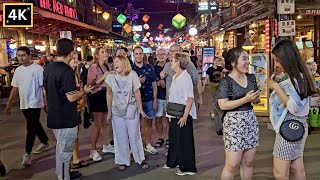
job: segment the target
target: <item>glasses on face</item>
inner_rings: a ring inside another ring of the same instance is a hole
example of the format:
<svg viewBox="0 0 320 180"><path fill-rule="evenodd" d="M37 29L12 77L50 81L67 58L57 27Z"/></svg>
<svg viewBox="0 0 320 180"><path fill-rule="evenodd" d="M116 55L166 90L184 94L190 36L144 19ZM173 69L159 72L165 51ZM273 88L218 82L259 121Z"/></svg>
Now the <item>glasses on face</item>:
<svg viewBox="0 0 320 180"><path fill-rule="evenodd" d="M159 53L161 54L155 54L158 56L165 56L167 54L163 53Z"/></svg>

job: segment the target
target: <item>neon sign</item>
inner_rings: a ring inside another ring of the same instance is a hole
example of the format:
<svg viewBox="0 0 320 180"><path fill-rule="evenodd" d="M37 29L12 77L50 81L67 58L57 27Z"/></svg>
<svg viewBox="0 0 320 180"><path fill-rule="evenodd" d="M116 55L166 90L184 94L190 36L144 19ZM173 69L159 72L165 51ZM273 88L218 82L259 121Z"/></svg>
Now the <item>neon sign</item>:
<svg viewBox="0 0 320 180"><path fill-rule="evenodd" d="M65 5L60 2L56 0L40 0L40 7L44 9L55 13L63 16L71 18L77 20L77 10L73 8L68 6L69 5Z"/></svg>

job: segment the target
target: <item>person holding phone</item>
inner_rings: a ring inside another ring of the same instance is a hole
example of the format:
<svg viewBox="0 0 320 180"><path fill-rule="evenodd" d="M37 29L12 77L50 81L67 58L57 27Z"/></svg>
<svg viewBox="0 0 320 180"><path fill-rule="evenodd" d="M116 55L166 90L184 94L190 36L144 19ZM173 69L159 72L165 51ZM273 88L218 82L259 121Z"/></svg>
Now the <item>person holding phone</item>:
<svg viewBox="0 0 320 180"><path fill-rule="evenodd" d="M143 58L144 54L143 53L143 49L140 47L135 47L133 51L135 60L135 62L132 66L132 68L138 75L140 80L141 86L140 90L141 92L142 99L143 109L147 116L148 117L142 117L142 121L143 125L142 125L144 140L143 139L145 146L145 151L150 153L151 154L156 154L159 152L151 145L152 129L152 121L155 117L155 111L157 110L158 102L157 96L158 92L157 85L157 78L156 74L152 65L144 63Z"/></svg>
<svg viewBox="0 0 320 180"><path fill-rule="evenodd" d="M305 143L308 135L308 131L307 116L310 110L310 96L316 93L315 85L309 73L296 45L293 41L285 39L287 40L282 40L275 45L272 51L275 66L278 73L283 73L282 77L277 79L280 81L276 83L275 74L268 81L268 87L274 91L269 96L270 108L270 119L273 125L275 125L275 121L281 121L297 120L302 124L305 130L301 140L299 140L292 142L283 138L279 131L279 128L275 127L276 135L273 151L273 173L276 180L289 180L290 173L292 173L292 179L302 180L306 180L306 175L305 173L303 156ZM282 111L278 112L276 111L284 107ZM280 117L276 116L281 113Z"/></svg>
<svg viewBox="0 0 320 180"><path fill-rule="evenodd" d="M115 56L114 62L115 72L110 73L106 78L107 90L107 102L109 111L108 112L107 119L112 122L113 128L115 151L115 164L117 164L120 171L131 165L130 148L134 159L144 170L150 167L145 161L145 158L142 140L140 130L140 113L143 117L147 117L143 109L142 101L140 91L141 84L138 76L136 72L132 70L129 60L124 56Z"/></svg>
<svg viewBox="0 0 320 180"><path fill-rule="evenodd" d="M226 158L224 167L221 175L221 179L233 179L240 166L241 179L252 179L252 164L256 153L256 149L259 145L259 128L257 119L253 109L252 103L256 104L260 102L259 98L260 94L258 90L254 74L248 74L250 61L247 52L240 47L236 47L229 50L226 55L225 64L225 68L231 72L225 78L221 79L217 92L218 104L221 110L226 111L223 121L223 135L225 150L225 154ZM232 95L228 91L230 84L232 87Z"/></svg>
<svg viewBox="0 0 320 180"><path fill-rule="evenodd" d="M114 153L114 147L110 143L112 139L112 127L111 122L107 121L107 114L108 108L107 110L106 93L106 88L105 79L110 69L107 63L107 61L109 54L105 48L100 47L95 50L95 63L91 65L88 71L88 78L87 83L95 87L89 96L90 112L92 112L94 119L94 123L92 127L91 136L91 145L90 158L94 161L98 161L102 160L102 156L98 153L97 146L97 141L101 130L102 132L103 141L102 153Z"/></svg>

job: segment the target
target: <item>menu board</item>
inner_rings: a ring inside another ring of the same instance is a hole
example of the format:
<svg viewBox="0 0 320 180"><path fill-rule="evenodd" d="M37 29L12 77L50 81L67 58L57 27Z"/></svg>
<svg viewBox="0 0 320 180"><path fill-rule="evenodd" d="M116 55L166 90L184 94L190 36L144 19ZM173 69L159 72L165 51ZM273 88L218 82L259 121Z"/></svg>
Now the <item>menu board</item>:
<svg viewBox="0 0 320 180"><path fill-rule="evenodd" d="M206 73L207 69L213 65L213 63L215 56L215 47L203 47L202 50L202 76L205 77L206 75Z"/></svg>

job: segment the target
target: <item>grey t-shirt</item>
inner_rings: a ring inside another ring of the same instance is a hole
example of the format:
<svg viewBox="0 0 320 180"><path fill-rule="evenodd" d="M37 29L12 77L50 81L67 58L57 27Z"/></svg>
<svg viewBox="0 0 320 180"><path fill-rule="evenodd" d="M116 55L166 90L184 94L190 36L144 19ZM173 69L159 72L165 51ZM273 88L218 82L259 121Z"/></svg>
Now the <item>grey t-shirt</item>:
<svg viewBox="0 0 320 180"><path fill-rule="evenodd" d="M166 89L167 97L169 94L169 90L171 86L172 82L172 79L175 74L175 73L171 68L171 62L167 62L164 67L163 71L167 73L166 82ZM194 86L195 84L196 86L198 79L198 72L196 68L192 62L188 63L186 70L190 75Z"/></svg>
<svg viewBox="0 0 320 180"><path fill-rule="evenodd" d="M137 105L136 99L134 93L134 91L140 88L141 84L138 76L136 72L132 70L129 74L128 76L120 76L115 73L110 73L107 77L105 81L111 87L113 96L112 103L112 113L113 113L118 116L122 117L126 115L127 111L128 104L132 104Z"/></svg>

